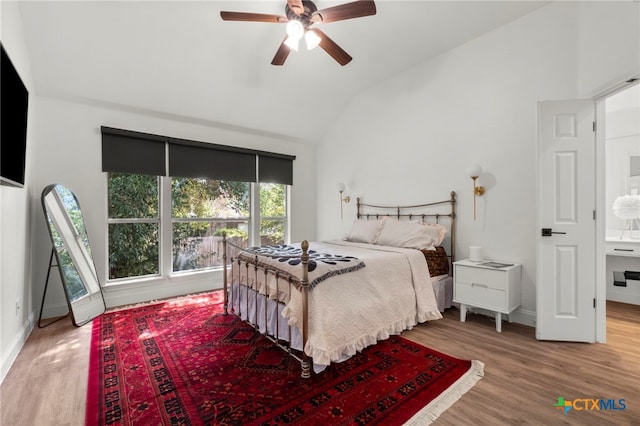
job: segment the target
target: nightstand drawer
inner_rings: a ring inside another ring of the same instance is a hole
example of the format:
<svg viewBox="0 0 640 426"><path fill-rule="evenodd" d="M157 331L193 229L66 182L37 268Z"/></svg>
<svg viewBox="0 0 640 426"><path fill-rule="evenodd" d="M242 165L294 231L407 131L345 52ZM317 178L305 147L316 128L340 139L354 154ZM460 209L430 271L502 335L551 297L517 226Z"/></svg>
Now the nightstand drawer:
<svg viewBox="0 0 640 426"><path fill-rule="evenodd" d="M631 243L610 241L606 241L605 245L606 249L606 255L624 256L635 257L640 257L640 243Z"/></svg>
<svg viewBox="0 0 640 426"><path fill-rule="evenodd" d="M455 302L462 303L471 304L474 306L500 311L505 311L507 306L506 299L506 292L501 290L497 290L484 285L485 284L476 284L464 283L457 281L455 288Z"/></svg>
<svg viewBox="0 0 640 426"><path fill-rule="evenodd" d="M463 266L459 265L456 265L454 278L457 283L478 284L493 289L505 291L507 283L505 279L505 272L501 270L496 270Z"/></svg>

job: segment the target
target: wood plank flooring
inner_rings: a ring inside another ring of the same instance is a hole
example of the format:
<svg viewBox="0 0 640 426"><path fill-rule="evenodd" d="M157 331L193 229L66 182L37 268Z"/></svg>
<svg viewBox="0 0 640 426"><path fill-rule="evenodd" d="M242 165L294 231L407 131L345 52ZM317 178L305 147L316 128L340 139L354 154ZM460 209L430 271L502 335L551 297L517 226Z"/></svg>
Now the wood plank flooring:
<svg viewBox="0 0 640 426"><path fill-rule="evenodd" d="M438 419L436 425L617 425L640 425L640 306L608 302L607 344L590 344L536 341L534 328L504 322L502 334L496 333L494 321L484 316L468 313L466 323L459 323L459 312L455 309L447 311L444 319L421 325L402 335L441 352L462 358L479 360L485 363L485 377ZM72 426L84 424L91 325L75 328L67 318L46 328L34 330L0 388L0 425L37 426ZM567 400L583 398L625 399L626 410L583 411L571 410L565 415L554 407L560 395Z"/></svg>
<svg viewBox="0 0 640 426"><path fill-rule="evenodd" d="M435 321L406 332L403 336L442 352L462 358L482 360L485 364L485 377L453 406L439 417L437 425L547 425L640 425L640 306L607 301L607 344L595 344L536 341L534 328L516 324L503 323L502 333L495 333L495 323L489 317L467 314L466 323L459 323L458 310L448 310L443 321ZM561 395L566 400L586 398L625 399L626 410L584 411L571 410L565 415L553 406Z"/></svg>

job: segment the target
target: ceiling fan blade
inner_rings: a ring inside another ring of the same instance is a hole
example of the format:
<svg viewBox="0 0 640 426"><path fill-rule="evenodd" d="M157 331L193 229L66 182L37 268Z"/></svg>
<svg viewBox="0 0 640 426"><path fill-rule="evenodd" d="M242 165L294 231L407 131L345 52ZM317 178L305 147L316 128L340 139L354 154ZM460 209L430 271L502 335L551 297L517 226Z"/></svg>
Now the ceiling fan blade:
<svg viewBox="0 0 640 426"><path fill-rule="evenodd" d="M303 1L301 0L287 0L287 3L291 11L293 11L296 15L300 15L304 12L304 8Z"/></svg>
<svg viewBox="0 0 640 426"><path fill-rule="evenodd" d="M340 65L344 66L352 60L352 57L331 39L323 32L317 28L309 29L316 33L321 39L319 46L324 50L337 61Z"/></svg>
<svg viewBox="0 0 640 426"><path fill-rule="evenodd" d="M285 38L279 47L277 51L272 60L271 64L279 66L283 65L287 58L291 50L285 43L286 39L286 36Z"/></svg>
<svg viewBox="0 0 640 426"><path fill-rule="evenodd" d="M322 23L326 23L339 21L361 17L375 15L376 13L376 7L374 1L370 0L361 0L327 8L314 12L311 18L313 22Z"/></svg>
<svg viewBox="0 0 640 426"><path fill-rule="evenodd" d="M240 12L235 12L221 11L220 14L221 18L226 21L243 21L256 22L279 23L285 23L289 20L284 16L269 14L254 13Z"/></svg>

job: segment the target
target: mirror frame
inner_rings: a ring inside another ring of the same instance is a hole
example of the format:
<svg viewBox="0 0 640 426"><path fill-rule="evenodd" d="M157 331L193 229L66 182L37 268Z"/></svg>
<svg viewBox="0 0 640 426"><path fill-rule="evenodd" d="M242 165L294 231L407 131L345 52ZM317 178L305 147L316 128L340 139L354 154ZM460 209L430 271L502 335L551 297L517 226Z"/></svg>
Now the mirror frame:
<svg viewBox="0 0 640 426"><path fill-rule="evenodd" d="M50 258L49 268L54 267L58 269L73 324L78 327L89 322L106 311L106 305L96 270L79 201L73 191L63 185L55 183L47 186L42 190L41 201L52 246L52 256L55 252L56 264L52 266ZM79 281L84 288L84 293L79 296L70 292L72 284L77 285ZM67 204L70 199L64 200L57 188L64 188L68 193L63 196L72 198L71 213ZM43 306L47 287L47 281L43 295ZM72 275L75 279L73 283L68 280ZM50 269L46 277L48 281ZM72 216L76 218L74 223Z"/></svg>

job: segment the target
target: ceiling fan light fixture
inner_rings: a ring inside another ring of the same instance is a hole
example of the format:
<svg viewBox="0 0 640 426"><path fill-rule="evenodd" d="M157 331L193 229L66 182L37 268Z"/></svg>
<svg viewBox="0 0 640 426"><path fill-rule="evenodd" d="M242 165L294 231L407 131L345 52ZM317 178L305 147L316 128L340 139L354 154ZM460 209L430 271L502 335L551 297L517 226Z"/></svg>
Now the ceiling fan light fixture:
<svg viewBox="0 0 640 426"><path fill-rule="evenodd" d="M317 35L314 31L306 31L305 36L305 40L308 50L311 50L317 47L321 41L321 37Z"/></svg>
<svg viewBox="0 0 640 426"><path fill-rule="evenodd" d="M318 28L309 28L317 23L328 23L349 20L377 14L374 0L353 0L349 2L324 8L319 10L313 0L287 0L284 9L285 15L247 12L237 12L221 11L220 15L223 21L238 21L253 22L276 23L280 24L287 23L285 40L281 42L270 64L279 66L283 65L291 50L298 50L300 39L304 37L308 49L311 50L319 46L338 63L343 66L351 61L352 57L325 33Z"/></svg>
<svg viewBox="0 0 640 426"><path fill-rule="evenodd" d="M304 27L300 21L294 19L287 22L286 32L290 39L294 39L297 41L303 37L304 33Z"/></svg>
<svg viewBox="0 0 640 426"><path fill-rule="evenodd" d="M285 41L284 44L288 46L291 49L295 51L298 51L299 45L299 39L289 36Z"/></svg>

